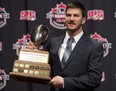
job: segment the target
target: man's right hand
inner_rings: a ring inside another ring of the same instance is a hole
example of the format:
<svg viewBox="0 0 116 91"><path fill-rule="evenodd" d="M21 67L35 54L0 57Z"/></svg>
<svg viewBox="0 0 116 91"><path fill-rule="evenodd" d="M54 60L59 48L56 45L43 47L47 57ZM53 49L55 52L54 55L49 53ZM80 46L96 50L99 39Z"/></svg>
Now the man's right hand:
<svg viewBox="0 0 116 91"><path fill-rule="evenodd" d="M38 49L38 48L33 42L29 41L26 45L26 48L29 49L33 50L34 49Z"/></svg>

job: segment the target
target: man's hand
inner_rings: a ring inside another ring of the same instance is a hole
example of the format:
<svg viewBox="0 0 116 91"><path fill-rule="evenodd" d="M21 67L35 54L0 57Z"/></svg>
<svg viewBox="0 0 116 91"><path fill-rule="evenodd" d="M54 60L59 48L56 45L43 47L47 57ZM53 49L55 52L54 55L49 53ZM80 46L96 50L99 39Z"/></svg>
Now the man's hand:
<svg viewBox="0 0 116 91"><path fill-rule="evenodd" d="M56 76L48 83L57 88L63 88L64 84L64 79L60 76Z"/></svg>
<svg viewBox="0 0 116 91"><path fill-rule="evenodd" d="M30 42L27 43L26 46L27 49L33 49L31 50L35 49L38 49L38 47L34 45L34 43L30 41Z"/></svg>

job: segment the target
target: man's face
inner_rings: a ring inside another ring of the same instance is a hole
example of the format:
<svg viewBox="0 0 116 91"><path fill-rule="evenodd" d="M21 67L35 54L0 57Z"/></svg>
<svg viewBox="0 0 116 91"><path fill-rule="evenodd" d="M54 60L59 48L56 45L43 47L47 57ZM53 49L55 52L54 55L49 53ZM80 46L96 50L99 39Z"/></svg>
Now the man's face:
<svg viewBox="0 0 116 91"><path fill-rule="evenodd" d="M86 20L86 18L84 17L82 17L82 13L80 9L76 8L73 9L69 8L68 8L66 12L66 18L65 18L67 29L68 27L68 30L74 31L78 31L81 27L82 29L82 24L84 24Z"/></svg>

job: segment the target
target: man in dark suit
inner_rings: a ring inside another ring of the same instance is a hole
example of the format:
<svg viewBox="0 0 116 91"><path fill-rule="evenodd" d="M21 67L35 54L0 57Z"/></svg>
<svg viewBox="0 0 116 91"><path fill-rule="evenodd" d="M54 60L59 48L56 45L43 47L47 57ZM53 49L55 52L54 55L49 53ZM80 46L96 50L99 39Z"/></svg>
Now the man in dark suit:
<svg viewBox="0 0 116 91"><path fill-rule="evenodd" d="M102 44L92 39L86 35L82 29L82 25L86 22L85 11L84 7L81 3L77 2L74 2L67 4L66 13L66 22L67 30L65 35L51 39L50 47L49 49L50 55L50 59L52 70L52 74L53 78L50 82L50 84L54 87L50 90L53 91L93 91L94 88L98 87L101 81L102 73L102 67L103 49ZM62 69L62 61L63 55L66 49L67 44L66 43L69 37L73 38L72 37L74 38L74 42L72 44L72 48L73 50L70 55L66 62L64 67Z"/></svg>
<svg viewBox="0 0 116 91"><path fill-rule="evenodd" d="M65 34L65 35L53 38L50 41L46 47L46 48L50 53L50 61L52 72L52 80L48 83L52 85L51 90L52 91L93 91L94 89L94 88L98 87L101 81L102 73L102 67L103 49L102 44L95 40L88 37L82 29L83 24L86 22L85 11L84 7L80 2L76 2L77 1L67 4L66 13L66 22L67 30ZM66 57L64 57L65 51L66 53L67 48L72 48L71 53L68 52ZM67 44L67 42L70 37L72 40L73 41ZM64 62L64 59L68 59L66 60ZM68 45L69 47L66 46Z"/></svg>

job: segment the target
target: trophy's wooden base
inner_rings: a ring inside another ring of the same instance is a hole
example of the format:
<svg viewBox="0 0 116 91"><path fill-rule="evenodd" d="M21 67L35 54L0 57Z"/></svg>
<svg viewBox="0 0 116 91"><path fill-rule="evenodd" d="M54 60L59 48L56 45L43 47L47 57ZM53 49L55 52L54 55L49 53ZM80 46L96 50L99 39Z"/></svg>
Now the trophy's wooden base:
<svg viewBox="0 0 116 91"><path fill-rule="evenodd" d="M10 72L11 78L12 76L15 80L27 82L37 83L44 84L48 84L51 79L50 77L44 77L40 76L42 77L37 77L23 74L12 72Z"/></svg>
<svg viewBox="0 0 116 91"><path fill-rule="evenodd" d="M50 65L45 63L34 62L26 61L16 60L14 63L13 69L11 73L10 71L10 75L14 78L19 81L23 81L37 83L48 84L51 79L50 76Z"/></svg>

